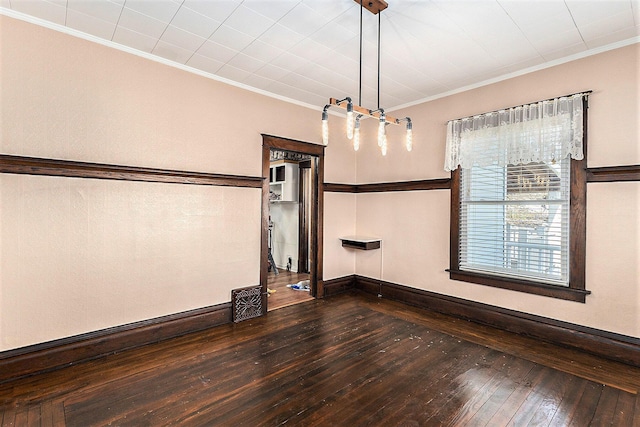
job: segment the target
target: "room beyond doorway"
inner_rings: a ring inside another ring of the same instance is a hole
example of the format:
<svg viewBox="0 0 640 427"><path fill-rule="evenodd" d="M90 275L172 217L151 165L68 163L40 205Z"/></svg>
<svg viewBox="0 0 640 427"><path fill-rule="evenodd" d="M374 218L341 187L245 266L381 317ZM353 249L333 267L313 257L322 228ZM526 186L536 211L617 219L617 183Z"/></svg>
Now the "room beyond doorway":
<svg viewBox="0 0 640 427"><path fill-rule="evenodd" d="M314 299L309 290L304 290L304 282L308 285L310 277L310 273L297 273L289 271L280 271L277 276L272 270L268 275L268 311L271 311ZM299 290L296 285L300 287Z"/></svg>

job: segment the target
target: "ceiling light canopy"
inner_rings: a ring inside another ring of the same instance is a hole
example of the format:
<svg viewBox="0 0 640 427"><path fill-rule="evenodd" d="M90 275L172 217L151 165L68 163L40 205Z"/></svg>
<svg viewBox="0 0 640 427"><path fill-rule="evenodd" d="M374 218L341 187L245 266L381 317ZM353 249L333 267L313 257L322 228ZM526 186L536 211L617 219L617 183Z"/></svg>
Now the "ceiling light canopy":
<svg viewBox="0 0 640 427"><path fill-rule="evenodd" d="M360 146L360 118L374 118L379 121L378 132L378 144L384 157L387 152L387 145L386 126L390 124L397 125L406 120L406 139L405 144L407 151L412 151L412 120L408 117L398 119L386 114L384 109L380 107L380 24L381 12L389 6L384 0L354 0L360 7L360 27L359 92L358 105L354 105L350 96L341 99L330 98L322 113L322 134L323 144L327 145L329 141L328 116L328 108L337 107L346 111L346 130L347 138L353 140L353 147L356 152ZM368 109L361 106L362 80L362 23L363 7L378 17L378 105L376 109Z"/></svg>

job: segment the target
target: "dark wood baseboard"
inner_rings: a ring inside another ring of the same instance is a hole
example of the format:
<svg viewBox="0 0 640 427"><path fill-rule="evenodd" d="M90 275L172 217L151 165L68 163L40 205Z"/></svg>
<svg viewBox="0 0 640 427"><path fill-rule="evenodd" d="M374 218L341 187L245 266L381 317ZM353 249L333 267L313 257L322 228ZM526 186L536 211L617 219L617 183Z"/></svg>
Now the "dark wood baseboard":
<svg viewBox="0 0 640 427"><path fill-rule="evenodd" d="M458 298L356 275L348 276L349 280L354 280L356 289L414 306L461 318L467 320L524 335L562 346L569 347L609 359L640 367L640 339L548 318Z"/></svg>
<svg viewBox="0 0 640 427"><path fill-rule="evenodd" d="M173 338L231 322L231 304L230 302L124 325L7 351L0 353L0 383L27 376L50 371L78 363Z"/></svg>
<svg viewBox="0 0 640 427"><path fill-rule="evenodd" d="M355 288L356 279L356 275L347 276L324 281L324 297L332 296L346 292Z"/></svg>

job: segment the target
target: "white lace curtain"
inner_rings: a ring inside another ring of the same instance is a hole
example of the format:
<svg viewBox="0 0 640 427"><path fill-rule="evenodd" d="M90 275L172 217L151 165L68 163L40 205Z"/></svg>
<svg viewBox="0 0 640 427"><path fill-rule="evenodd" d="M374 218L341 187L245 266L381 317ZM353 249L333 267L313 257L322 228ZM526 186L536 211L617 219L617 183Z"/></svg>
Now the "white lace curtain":
<svg viewBox="0 0 640 427"><path fill-rule="evenodd" d="M573 95L451 121L447 123L445 170L450 172L460 166L464 168L470 168L475 165L480 166L497 165L501 166L523 164L534 162L555 162L570 156L577 160L583 159L583 99L588 93L581 93Z"/></svg>

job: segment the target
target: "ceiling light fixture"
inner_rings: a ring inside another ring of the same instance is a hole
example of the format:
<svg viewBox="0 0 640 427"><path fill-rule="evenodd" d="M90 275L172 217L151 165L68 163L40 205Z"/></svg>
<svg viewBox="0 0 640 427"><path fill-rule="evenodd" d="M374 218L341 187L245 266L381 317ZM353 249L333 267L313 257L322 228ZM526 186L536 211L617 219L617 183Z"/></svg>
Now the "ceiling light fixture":
<svg viewBox="0 0 640 427"><path fill-rule="evenodd" d="M405 144L407 151L412 151L412 123L409 117L398 119L388 115L380 105L380 34L381 12L389 6L384 0L353 0L360 5L360 47L359 70L359 92L358 105L353 104L351 97L346 97L342 99L330 98L329 103L323 108L322 117L322 137L324 145L328 145L329 140L328 117L328 109L333 106L346 110L347 120L346 127L347 139L353 139L353 147L356 152L360 146L360 119L364 117L379 119L378 134L378 144L384 157L387 152L387 145L386 126L390 124L398 125L406 120L406 139ZM362 31L363 7L378 17L378 105L376 110L361 107L362 83Z"/></svg>

